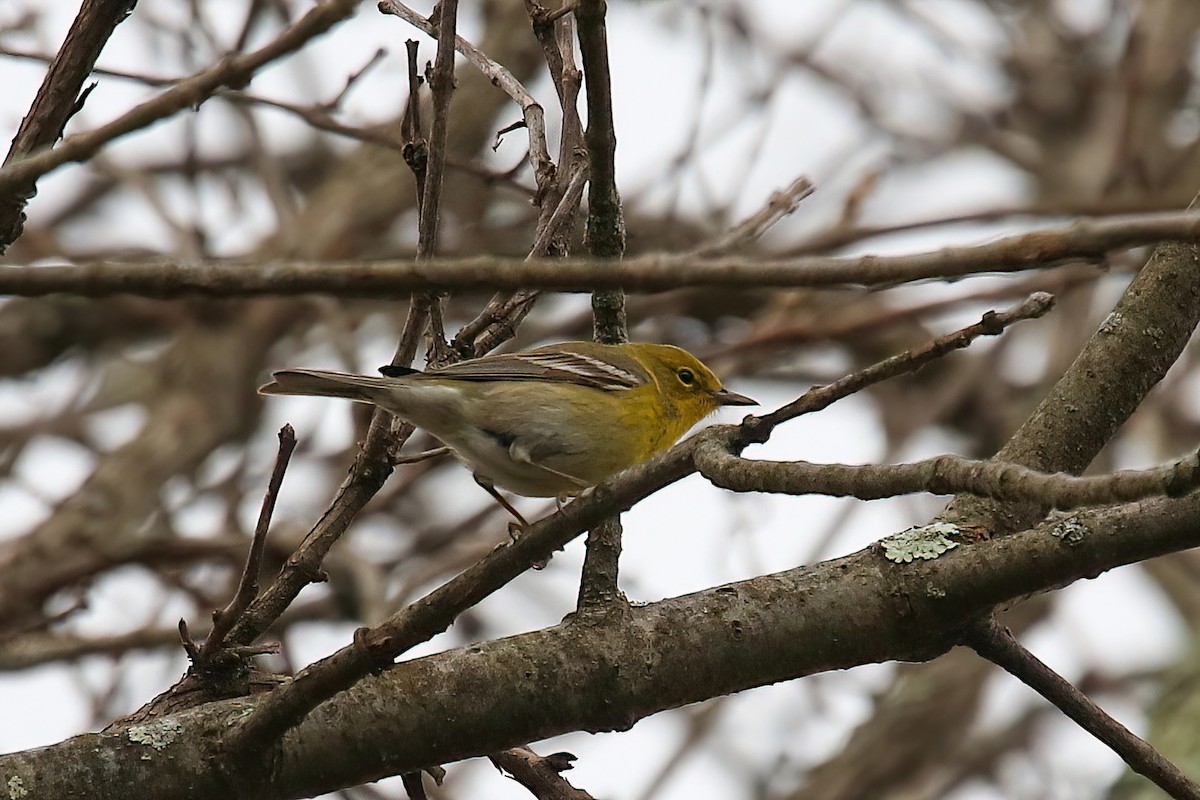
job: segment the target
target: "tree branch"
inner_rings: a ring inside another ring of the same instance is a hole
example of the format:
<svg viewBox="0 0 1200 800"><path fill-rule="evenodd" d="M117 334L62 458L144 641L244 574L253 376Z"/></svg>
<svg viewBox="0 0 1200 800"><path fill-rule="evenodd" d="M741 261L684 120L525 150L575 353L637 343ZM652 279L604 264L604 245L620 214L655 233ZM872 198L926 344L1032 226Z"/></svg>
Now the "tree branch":
<svg viewBox="0 0 1200 800"><path fill-rule="evenodd" d="M572 769L571 761L576 760L572 754L559 752L543 757L523 745L493 754L489 758L497 768L507 773L530 792L538 800L593 800L591 795L575 787L561 775L562 771Z"/></svg>
<svg viewBox="0 0 1200 800"><path fill-rule="evenodd" d="M43 149L51 147L62 135L65 126L87 94L81 95L84 81L91 73L101 51L115 29L132 11L137 0L84 0L63 44L52 61L28 113L22 120L4 162L5 167ZM35 178L23 182L10 184L0 191L0 255L20 236L24 220L24 207L35 191Z"/></svg>
<svg viewBox="0 0 1200 800"><path fill-rule="evenodd" d="M1149 744L1110 716L1078 689L1047 666L1020 644L1010 633L990 617L969 626L964 636L964 643L984 658L994 663L1036 691L1071 719L1113 750L1135 771L1143 775L1176 800L1200 800L1200 786L1183 773Z"/></svg>
<svg viewBox="0 0 1200 800"><path fill-rule="evenodd" d="M1054 303L1054 298L1046 292L1036 292L1020 304L1000 312L990 311L983 315L980 322L934 339L919 347L913 348L843 377L830 384L813 388L796 400L774 411L759 417L750 417L742 424L755 437L748 441L763 441L778 424L802 415L822 410L837 400L861 390L867 386L904 373L914 372L923 366L954 351L968 346L979 337L999 335L1008 327L1019 321L1038 318L1049 312Z"/></svg>
<svg viewBox="0 0 1200 800"><path fill-rule="evenodd" d="M699 261L690 255L653 254L616 261L598 259L513 259L486 257L436 260L423 265L407 261L339 262L212 262L201 265L168 260L133 263L101 263L72 266L0 266L0 295L38 296L61 292L90 296L127 293L162 299L195 294L218 297L323 293L346 297L399 298L416 291L539 288L572 291L620 287L633 291L665 291L691 286L738 287L889 287L909 282L1038 269L1074 260L1098 260L1112 250L1169 241L1200 242L1200 212L1168 212L1075 221L1069 226L1003 238L986 244L898 256L808 257L774 261L732 256Z"/></svg>
<svg viewBox="0 0 1200 800"><path fill-rule="evenodd" d="M998 605L1151 557L1200 545L1200 496L1161 499L1081 513L1070 520L958 548L932 560L900 565L882 558L877 545L840 559L727 585L590 620L587 625L571 623L406 662L368 678L320 706L284 739L260 798L307 797L422 767L488 753L575 730L623 730L645 716L708 698L823 671L888 660L925 661L956 644L965 625ZM268 702L264 697L224 701L115 732L82 735L48 747L0 757L0 777L52 797L78 797L83 786L90 797L214 799L228 797L228 786L212 764L211 745L239 719ZM633 480L628 476L607 489L609 514Z"/></svg>
<svg viewBox="0 0 1200 800"><path fill-rule="evenodd" d="M622 259L625 249L625 227L620 197L615 178L616 133L613 117L605 0L582 0L576 8L577 33L582 60L588 112L588 124L584 135L588 158L589 173L586 241L591 255L597 259ZM619 586L619 559L622 548L622 524L617 515L593 527L587 535L578 596L579 611L618 608L624 601ZM628 341L624 291L620 289L601 289L592 293L593 338L600 343L617 344Z"/></svg>
<svg viewBox="0 0 1200 800"><path fill-rule="evenodd" d="M539 187L553 176L554 170L548 151L543 108L508 69L491 59L481 50L461 37L454 36L454 47L461 54L496 86L500 88L522 108L524 124L529 137L529 157L535 173L535 179ZM429 20L396 0L380 0L378 7L381 13L397 16L433 37L439 38L438 28Z"/></svg>
<svg viewBox="0 0 1200 800"><path fill-rule="evenodd" d="M179 82L156 97L135 107L111 122L93 130L66 138L58 147L25 158L0 168L0 196L9 195L34 182L40 177L70 162L85 162L108 143L120 137L149 126L178 112L201 104L223 86L244 86L262 66L297 50L353 13L359 0L326 0L313 8L264 47L247 54L231 56L212 68Z"/></svg>
<svg viewBox="0 0 1200 800"><path fill-rule="evenodd" d="M1194 453L1165 466L1145 470L1132 470L1085 478L1062 473L1048 474L1003 461L976 461L948 454L908 464L868 465L819 464L801 461L785 462L746 459L731 454L714 441L706 441L696 447L695 458L698 471L718 487L739 492L764 492L797 495L814 494L871 500L920 492L939 494L963 493L1000 500L1032 501L1053 510L1133 501L1155 496L1182 496L1200 486L1200 454Z"/></svg>
<svg viewBox="0 0 1200 800"><path fill-rule="evenodd" d="M458 0L440 0L437 36L438 46L430 79L430 84L433 100L433 113L424 185L424 194L421 200L417 252L417 260L429 260L437 251L437 236L439 231L441 199L445 166L450 102L454 91L454 47L458 5Z"/></svg>
<svg viewBox="0 0 1200 800"><path fill-rule="evenodd" d="M292 425L285 424L278 433L279 447L275 463L263 501L241 578L234 596L223 610L213 611L212 628L199 650L195 665L202 670L208 668L227 651L226 638L234 625L249 608L258 595L262 560L271 520L286 471L297 442Z"/></svg>
<svg viewBox="0 0 1200 800"><path fill-rule="evenodd" d="M1200 317L1200 251L1190 244L1165 244L1158 247L1101 326L1029 418L995 457L1041 470L1081 472L1179 358ZM822 800L837 783L833 776L851 774L862 776L854 785L876 792L917 768L929 765L944 750L927 751L927 740L908 737L914 725L926 725L931 703L910 703L911 697L958 696L963 702L938 706L941 726L961 727L974 717L985 671L952 656L948 660L919 671L900 668L903 681L881 701L872 720L856 731L843 751L818 769L827 780L812 781L793 796ZM1035 523L1046 511L1035 504L997 503L970 495L958 496L938 518L956 527L980 529L993 536L1002 536ZM895 744L890 760L864 770L863 764L883 739ZM1032 609L1022 617L1030 622L1040 614Z"/></svg>

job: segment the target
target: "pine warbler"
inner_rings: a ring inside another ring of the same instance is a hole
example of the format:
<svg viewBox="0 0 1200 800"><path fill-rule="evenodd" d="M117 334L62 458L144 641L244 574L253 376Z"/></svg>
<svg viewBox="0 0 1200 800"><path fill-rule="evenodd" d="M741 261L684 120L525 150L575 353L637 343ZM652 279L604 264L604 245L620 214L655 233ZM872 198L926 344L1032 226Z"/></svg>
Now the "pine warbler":
<svg viewBox="0 0 1200 800"><path fill-rule="evenodd" d="M695 424L724 405L756 405L750 398L728 391L710 369L685 350L669 345L637 343L607 345L584 341L562 343L518 353L487 356L424 372L401 367L381 367L384 378L294 368L273 373L274 381L259 388L260 394L340 397L377 405L440 439L475 473L476 479L510 510L493 488L497 486L530 497L570 496L668 448Z"/></svg>

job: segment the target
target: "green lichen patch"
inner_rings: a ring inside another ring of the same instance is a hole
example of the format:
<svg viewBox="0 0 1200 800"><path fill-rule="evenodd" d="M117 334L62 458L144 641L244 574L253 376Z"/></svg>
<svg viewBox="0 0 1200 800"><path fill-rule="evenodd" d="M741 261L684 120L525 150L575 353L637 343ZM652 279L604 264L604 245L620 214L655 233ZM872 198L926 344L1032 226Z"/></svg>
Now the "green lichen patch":
<svg viewBox="0 0 1200 800"><path fill-rule="evenodd" d="M958 546L950 537L958 533L957 526L947 523L934 523L929 525L914 527L887 537L881 541L884 555L888 560L898 563L910 563L916 559L931 560Z"/></svg>
<svg viewBox="0 0 1200 800"><path fill-rule="evenodd" d="M1116 334L1124 322L1123 316L1119 312L1114 310L1105 319L1099 328L1099 332L1105 334Z"/></svg>
<svg viewBox="0 0 1200 800"><path fill-rule="evenodd" d="M28 796L28 790L25 788L23 779L17 775L13 775L7 780L6 784L9 800L17 800Z"/></svg>
<svg viewBox="0 0 1200 800"><path fill-rule="evenodd" d="M1075 545L1083 541L1088 532L1077 516L1071 516L1055 524L1049 531L1051 535L1068 545Z"/></svg>
<svg viewBox="0 0 1200 800"><path fill-rule="evenodd" d="M143 725L136 725L129 728L127 732L127 736L131 742L148 746L158 750L162 750L174 742L182 731L182 725L172 719L163 719Z"/></svg>

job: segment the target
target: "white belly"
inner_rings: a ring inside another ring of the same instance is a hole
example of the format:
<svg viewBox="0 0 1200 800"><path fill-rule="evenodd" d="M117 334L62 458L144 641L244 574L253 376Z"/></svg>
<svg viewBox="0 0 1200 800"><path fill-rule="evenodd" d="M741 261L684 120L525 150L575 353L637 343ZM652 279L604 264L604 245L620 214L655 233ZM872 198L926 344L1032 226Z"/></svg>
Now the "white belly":
<svg viewBox="0 0 1200 800"><path fill-rule="evenodd" d="M537 465L514 459L510 441L505 442L494 433L482 428L480 408L469 408L472 401L458 387L448 386L437 387L423 386L418 391L406 392L401 389L395 390L394 401L383 406L393 413L434 436L454 450L456 457L465 464L482 480L524 496L535 497L550 497L575 491L578 487Z"/></svg>

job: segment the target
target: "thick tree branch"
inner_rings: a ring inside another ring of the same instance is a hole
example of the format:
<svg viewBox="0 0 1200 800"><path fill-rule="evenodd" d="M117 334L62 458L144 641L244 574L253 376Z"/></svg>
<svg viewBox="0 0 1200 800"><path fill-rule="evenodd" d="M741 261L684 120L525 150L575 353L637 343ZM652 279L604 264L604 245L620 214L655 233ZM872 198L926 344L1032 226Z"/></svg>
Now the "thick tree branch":
<svg viewBox="0 0 1200 800"><path fill-rule="evenodd" d="M817 672L894 659L923 662L953 647L965 626L994 607L1126 564L1200 544L1200 497L1151 501L1079 514L1065 521L955 549L933 560L898 565L882 558L877 545L843 558L711 589L577 624L573 623L407 662L366 679L324 704L285 737L260 798L310 796L420 767L488 753L570 731L626 729L641 717L704 699ZM223 701L124 730L76 737L50 747L0 757L0 779L51 797L205 799L229 796L210 745L263 699Z"/></svg>

